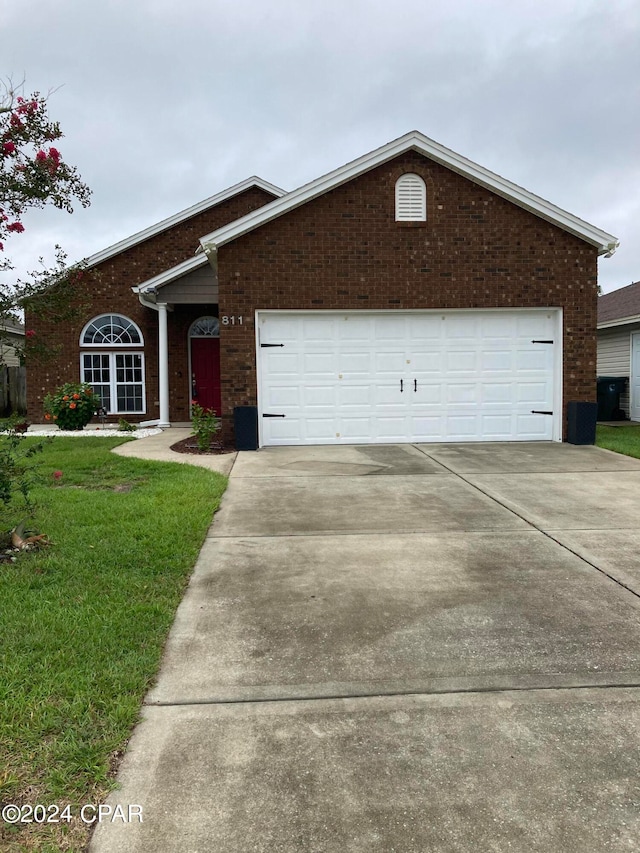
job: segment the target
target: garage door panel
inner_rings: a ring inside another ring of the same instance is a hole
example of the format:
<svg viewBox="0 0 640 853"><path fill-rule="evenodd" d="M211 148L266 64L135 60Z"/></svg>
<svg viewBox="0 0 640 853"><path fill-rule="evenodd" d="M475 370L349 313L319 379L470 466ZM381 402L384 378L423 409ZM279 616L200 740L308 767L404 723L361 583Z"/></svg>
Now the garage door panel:
<svg viewBox="0 0 640 853"><path fill-rule="evenodd" d="M400 343L404 342L406 335L406 318L403 316L375 315L373 320L374 340L383 343L391 341Z"/></svg>
<svg viewBox="0 0 640 853"><path fill-rule="evenodd" d="M336 337L335 324L327 324L322 316L318 315L317 317L305 317L302 322L301 331L302 340L306 343L312 343L317 342L324 345L329 341L333 341Z"/></svg>
<svg viewBox="0 0 640 853"><path fill-rule="evenodd" d="M414 344L421 346L425 342L432 343L438 340L443 340L444 327L444 323L441 315L433 316L422 315L420 316L410 316L407 318L406 331L407 338Z"/></svg>
<svg viewBox="0 0 640 853"><path fill-rule="evenodd" d="M370 410L374 404L375 394L375 389L369 384L360 385L341 382L337 388L337 404L339 410L347 409L355 407L361 407Z"/></svg>
<svg viewBox="0 0 640 853"><path fill-rule="evenodd" d="M317 384L311 383L302 389L301 397L303 409L310 408L316 409L320 407L327 409L332 412L338 403L338 390L333 383L329 384Z"/></svg>
<svg viewBox="0 0 640 853"><path fill-rule="evenodd" d="M553 314L549 313L541 312L539 313L522 313L514 315L515 331L516 336L528 339L553 339Z"/></svg>
<svg viewBox="0 0 640 853"><path fill-rule="evenodd" d="M470 383L452 382L446 386L446 401L448 405L465 404L469 404L478 405L480 396L479 391L479 387L477 383Z"/></svg>
<svg viewBox="0 0 640 853"><path fill-rule="evenodd" d="M455 313L342 314L316 312L313 316L265 315L260 319L260 341L283 345L259 349L261 384L260 411L286 417L261 419L263 444L460 441L551 440L555 418L531 412L554 410L554 345L531 343L535 340L553 340L557 319L553 312L511 311L499 312Z"/></svg>
<svg viewBox="0 0 640 853"><path fill-rule="evenodd" d="M321 441L335 441L336 437L336 422L334 416L320 417L311 416L304 423L305 437L309 442L314 443Z"/></svg>
<svg viewBox="0 0 640 853"><path fill-rule="evenodd" d="M444 353L445 357L444 361L445 367L446 374L467 373L477 373L479 369L479 355L475 349L463 350L457 348Z"/></svg>
<svg viewBox="0 0 640 853"><path fill-rule="evenodd" d="M404 360L409 362L406 367L407 374L415 378L432 376L436 376L440 377L444 369L444 351L430 349L423 351L413 351L410 358Z"/></svg>
<svg viewBox="0 0 640 853"><path fill-rule="evenodd" d="M446 418L446 423L447 435L451 436L451 440L458 441L463 441L472 440L479 435L479 416L474 414L449 414Z"/></svg>
<svg viewBox="0 0 640 853"><path fill-rule="evenodd" d="M373 358L373 354L368 351L341 350L337 354L336 367L337 373L349 377L360 376L369 376L374 373Z"/></svg>
<svg viewBox="0 0 640 853"><path fill-rule="evenodd" d="M552 400L550 382L541 381L539 382L525 382L518 384L516 391L516 402L522 404L535 406L548 405L550 409Z"/></svg>
<svg viewBox="0 0 640 853"><path fill-rule="evenodd" d="M352 315L344 317L342 316L336 318L335 326L337 338L340 342L351 343L369 344L373 337L373 332L369 316L361 318Z"/></svg>
<svg viewBox="0 0 640 853"><path fill-rule="evenodd" d="M302 369L305 376L313 378L318 377L325 377L333 379L337 374L337 359L335 353L304 353L302 360Z"/></svg>
<svg viewBox="0 0 640 853"><path fill-rule="evenodd" d="M516 415L517 432L527 437L522 440L550 440L552 436L552 419L550 416L537 414L523 414Z"/></svg>
<svg viewBox="0 0 640 853"><path fill-rule="evenodd" d="M412 416L410 420L411 426L411 440L416 442L425 441L435 441L440 440L445 431L445 420L444 415L431 414L429 415L420 415Z"/></svg>
<svg viewBox="0 0 640 853"><path fill-rule="evenodd" d="M511 382L500 383L493 382L482 384L481 398L482 403L489 405L495 404L511 406L516 397L516 386Z"/></svg>
<svg viewBox="0 0 640 853"><path fill-rule="evenodd" d="M302 319L290 316L280 316L273 315L265 319L262 328L263 333L262 338L263 343L290 343L303 340L302 328Z"/></svg>
<svg viewBox="0 0 640 853"><path fill-rule="evenodd" d="M499 415L483 415L481 421L481 427L482 433L485 437L485 440L494 441L500 441L507 440L513 431L513 415L506 413Z"/></svg>
<svg viewBox="0 0 640 853"><path fill-rule="evenodd" d="M374 360L374 372L380 376L392 375L398 378L398 387L399 385L399 379L404 376L406 368L406 352L404 347L395 350L381 349L375 353Z"/></svg>
<svg viewBox="0 0 640 853"><path fill-rule="evenodd" d="M289 409L297 408L302 409L303 403L304 390L298 386L284 385L271 385L268 390L264 400L268 410L275 408L285 407Z"/></svg>
<svg viewBox="0 0 640 853"><path fill-rule="evenodd" d="M478 315L467 314L447 315L444 321L446 325L444 332L447 340L455 342L456 347L464 340L471 342L476 342L480 336L480 325L481 321Z"/></svg>
<svg viewBox="0 0 640 853"><path fill-rule="evenodd" d="M443 404L446 390L442 383L419 381L417 385L417 391L413 391L413 384L410 385L409 391L412 406L434 405Z"/></svg>
<svg viewBox="0 0 640 853"><path fill-rule="evenodd" d="M301 368L301 360L299 354L294 352L283 353L280 349L277 353L272 350L268 350L262 355L264 367L269 376L280 378L288 377L291 380L295 380L300 376Z"/></svg>
<svg viewBox="0 0 640 853"><path fill-rule="evenodd" d="M512 373L515 358L512 350L499 349L491 350L483 349L480 356L480 364L483 372L495 372Z"/></svg>
<svg viewBox="0 0 640 853"><path fill-rule="evenodd" d="M372 441L371 437L374 431L373 426L374 418L366 416L358 417L343 417L338 418L337 427L337 432L339 436L345 443L354 442L361 442Z"/></svg>
<svg viewBox="0 0 640 853"><path fill-rule="evenodd" d="M515 368L518 373L533 372L546 373L553 364L553 354L551 346L541 345L538 348L524 349L517 350Z"/></svg>

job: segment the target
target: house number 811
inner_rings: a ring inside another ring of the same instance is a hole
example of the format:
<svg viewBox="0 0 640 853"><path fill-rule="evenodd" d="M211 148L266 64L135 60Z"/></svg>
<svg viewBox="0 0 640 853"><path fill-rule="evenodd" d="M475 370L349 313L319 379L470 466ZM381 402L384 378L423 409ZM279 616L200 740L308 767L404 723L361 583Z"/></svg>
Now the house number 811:
<svg viewBox="0 0 640 853"><path fill-rule="evenodd" d="M226 316L226 315L221 318L222 325L243 325L243 316Z"/></svg>

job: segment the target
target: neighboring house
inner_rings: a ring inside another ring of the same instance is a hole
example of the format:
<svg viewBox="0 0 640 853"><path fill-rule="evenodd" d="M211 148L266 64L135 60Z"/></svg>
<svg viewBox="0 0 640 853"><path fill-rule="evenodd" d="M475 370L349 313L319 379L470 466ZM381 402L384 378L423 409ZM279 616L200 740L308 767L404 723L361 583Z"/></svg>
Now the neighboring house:
<svg viewBox="0 0 640 853"><path fill-rule="evenodd" d="M598 351L597 372L599 376L628 377L629 382L620 399L620 406L632 420L640 421L640 281L598 297Z"/></svg>
<svg viewBox="0 0 640 853"><path fill-rule="evenodd" d="M22 362L22 355L24 347L25 335L25 326L16 321L6 320L0 327L0 366L15 367L19 366Z"/></svg>
<svg viewBox="0 0 640 853"><path fill-rule="evenodd" d="M60 341L65 353L29 383L31 420L36 420L44 394L63 381L80 378L93 384L113 418L173 424L187 421L191 399L221 412L225 442L232 442L234 408L257 407L260 445L379 442L562 440L568 402L595 400L597 256L615 252L616 238L414 131L288 194L255 177L90 258L85 287L92 303L83 321L63 330L28 319L29 327Z"/></svg>

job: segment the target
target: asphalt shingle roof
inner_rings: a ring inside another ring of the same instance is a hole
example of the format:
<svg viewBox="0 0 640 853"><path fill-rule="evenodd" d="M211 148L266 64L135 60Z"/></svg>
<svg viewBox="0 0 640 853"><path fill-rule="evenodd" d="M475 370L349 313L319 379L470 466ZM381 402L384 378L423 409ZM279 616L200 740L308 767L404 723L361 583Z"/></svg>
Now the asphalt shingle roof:
<svg viewBox="0 0 640 853"><path fill-rule="evenodd" d="M614 291L600 296L598 300L598 323L610 322L627 317L636 316L640 315L640 281Z"/></svg>

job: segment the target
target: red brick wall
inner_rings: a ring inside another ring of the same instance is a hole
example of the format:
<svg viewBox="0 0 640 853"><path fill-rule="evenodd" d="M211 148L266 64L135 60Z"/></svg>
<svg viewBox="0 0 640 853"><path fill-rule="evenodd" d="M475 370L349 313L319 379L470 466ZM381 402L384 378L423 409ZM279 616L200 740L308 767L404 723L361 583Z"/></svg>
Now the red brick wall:
<svg viewBox="0 0 640 853"><path fill-rule="evenodd" d="M38 338L59 349L57 356L40 364L27 363L27 397L28 417L33 422L41 422L43 417L42 401L44 396L64 382L80 380L79 337L84 326L90 319L102 313L117 311L132 319L141 328L144 338L147 410L142 416L127 415L132 422L159 417L158 392L157 333L158 323L156 311L142 306L130 288L193 256L199 244L199 238L273 200L272 194L254 187L139 244L96 266L97 277L86 274L78 291L78 300L87 306L80 318L62 325L43 321L33 312L27 312L26 327L35 331ZM193 319L205 313L215 313L214 306L183 307L169 314L170 384L170 416L173 421L183 421L189 418L188 370L186 333Z"/></svg>
<svg viewBox="0 0 640 853"><path fill-rule="evenodd" d="M564 401L594 401L595 397L597 276L597 249L417 153L410 152L379 167L219 249L218 262L220 315L242 315L243 326L221 326L221 361L225 440L232 441L231 413L235 405L256 405L256 380L254 313L256 309L377 309L539 307L564 308ZM427 222L418 224L395 222L395 181L406 170L421 174L427 185Z"/></svg>

